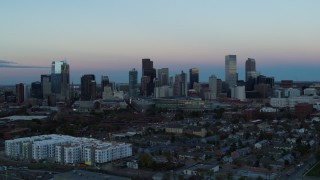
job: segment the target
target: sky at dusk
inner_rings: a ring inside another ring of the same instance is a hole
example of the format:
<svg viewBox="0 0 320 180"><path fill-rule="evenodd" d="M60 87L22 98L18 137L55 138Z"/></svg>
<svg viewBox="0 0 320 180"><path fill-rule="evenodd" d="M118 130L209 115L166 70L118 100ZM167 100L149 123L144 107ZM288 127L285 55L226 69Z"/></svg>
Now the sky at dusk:
<svg viewBox="0 0 320 180"><path fill-rule="evenodd" d="M205 0L198 1L192 0L89 0L56 0L52 1L40 0L9 0L0 2L0 84L29 83L35 81L40 81L40 74L49 74L51 62L55 60L66 60L70 65L71 81L78 84L83 74L95 74L99 83L101 75L108 75L111 81L122 82L128 82L128 71L135 67L141 77L141 58L150 58L153 62L156 69L168 67L172 76L182 71L187 72L192 66L200 69L200 81L206 82L211 74L215 74L224 81L224 56L230 54L236 54L238 67L239 79L244 79L244 63L247 58L256 58L257 70L266 76L274 76L276 81L284 79L320 81L320 0L271 0L267 1L247 0L227 0L223 1Z"/></svg>

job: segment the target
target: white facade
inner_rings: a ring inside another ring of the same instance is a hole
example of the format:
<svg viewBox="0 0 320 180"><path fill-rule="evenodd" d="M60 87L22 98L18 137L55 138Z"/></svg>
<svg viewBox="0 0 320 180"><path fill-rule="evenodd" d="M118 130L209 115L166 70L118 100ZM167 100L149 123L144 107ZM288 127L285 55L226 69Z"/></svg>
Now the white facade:
<svg viewBox="0 0 320 180"><path fill-rule="evenodd" d="M155 98L168 97L173 96L173 88L169 86L162 86L160 87L155 87L154 90L154 94Z"/></svg>
<svg viewBox="0 0 320 180"><path fill-rule="evenodd" d="M119 144L110 144L112 143L104 145L103 145L99 147L95 150L95 162L98 163L103 163L108 162L126 157L128 157L132 155L132 149L130 144L123 144L125 143Z"/></svg>
<svg viewBox="0 0 320 180"><path fill-rule="evenodd" d="M260 112L273 113L277 112L278 110L276 108L268 107L264 107L260 109Z"/></svg>
<svg viewBox="0 0 320 180"><path fill-rule="evenodd" d="M270 101L270 105L273 107L281 108L285 108L288 107L288 99L286 98L271 98Z"/></svg>
<svg viewBox="0 0 320 180"><path fill-rule="evenodd" d="M272 107L281 108L294 108L296 104L301 103L306 103L311 104L315 107L317 107L317 103L319 103L320 101L319 97L317 96L298 96L300 97L284 98L272 98L270 99L270 103Z"/></svg>
<svg viewBox="0 0 320 180"><path fill-rule="evenodd" d="M124 92L122 91L115 91L113 96L116 98L118 98L122 100L124 99Z"/></svg>
<svg viewBox="0 0 320 180"><path fill-rule="evenodd" d="M55 162L57 162L67 164L75 164L81 162L82 158L82 149L80 144L68 144L66 145L59 145L55 146Z"/></svg>
<svg viewBox="0 0 320 180"><path fill-rule="evenodd" d="M301 91L299 89L289 88L284 90L286 91L283 93L285 93L285 97L299 97L301 95Z"/></svg>
<svg viewBox="0 0 320 180"><path fill-rule="evenodd" d="M47 159L52 160L59 163L70 164L74 164L84 162L88 164L97 163L103 163L122 158L132 156L132 148L131 144L111 142L103 142L95 139L89 138L78 138L70 136L53 134L51 135L35 136L26 138L22 138L11 140L5 141L5 148L6 156L13 158L29 159L33 159L38 161Z"/></svg>
<svg viewBox="0 0 320 180"><path fill-rule="evenodd" d="M308 88L304 89L304 95L311 95L315 96L317 94L317 90L314 88Z"/></svg>
<svg viewBox="0 0 320 180"><path fill-rule="evenodd" d="M105 86L104 88L103 86L102 98L105 99L112 99L113 98L113 94L112 90L110 86Z"/></svg>
<svg viewBox="0 0 320 180"><path fill-rule="evenodd" d="M239 99L240 101L244 101L246 99L245 90L245 86L235 86L231 88L231 98Z"/></svg>
<svg viewBox="0 0 320 180"><path fill-rule="evenodd" d="M315 98L312 96L301 96L299 97L289 98L289 108L294 108L295 105L299 103L304 103L313 104L318 101L320 101L320 100Z"/></svg>

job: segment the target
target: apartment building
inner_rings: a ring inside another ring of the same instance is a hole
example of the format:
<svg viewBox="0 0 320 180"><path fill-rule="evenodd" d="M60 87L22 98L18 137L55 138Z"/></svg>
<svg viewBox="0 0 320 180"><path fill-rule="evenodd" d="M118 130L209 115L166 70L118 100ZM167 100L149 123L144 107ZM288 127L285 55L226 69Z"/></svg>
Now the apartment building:
<svg viewBox="0 0 320 180"><path fill-rule="evenodd" d="M123 158L127 157L132 156L132 145L125 143L109 142L105 142L91 138L79 138L70 136L62 135L52 134L50 135L36 136L5 141L5 150L6 156L16 159L23 159L40 161L41 160L47 160L51 162L55 162L63 164L70 164L85 163L89 165L97 163L104 163Z"/></svg>

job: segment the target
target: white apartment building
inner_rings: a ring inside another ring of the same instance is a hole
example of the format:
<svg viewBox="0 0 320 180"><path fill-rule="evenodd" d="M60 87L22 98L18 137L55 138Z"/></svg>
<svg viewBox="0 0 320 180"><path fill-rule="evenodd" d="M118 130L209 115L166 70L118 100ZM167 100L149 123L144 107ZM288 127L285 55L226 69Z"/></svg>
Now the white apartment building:
<svg viewBox="0 0 320 180"><path fill-rule="evenodd" d="M260 112L270 113L274 113L278 111L276 108L268 107L262 107L260 110Z"/></svg>
<svg viewBox="0 0 320 180"><path fill-rule="evenodd" d="M311 95L315 96L317 93L317 89L313 88L308 88L304 89L304 95Z"/></svg>
<svg viewBox="0 0 320 180"><path fill-rule="evenodd" d="M288 107L288 98L271 98L270 101L270 105L273 107L280 108L284 108Z"/></svg>
<svg viewBox="0 0 320 180"><path fill-rule="evenodd" d="M301 103L305 103L312 104L315 108L320 101L319 97L317 96L298 96L300 97L284 98L271 98L270 100L270 104L272 107L279 108L289 108L293 109L294 108L296 104Z"/></svg>
<svg viewBox="0 0 320 180"><path fill-rule="evenodd" d="M26 138L22 138L18 139L10 140L5 141L5 152L6 156L11 156L9 157L16 158L21 157L20 151L22 153L26 152L21 150L24 144L30 142L31 138L27 137Z"/></svg>
<svg viewBox="0 0 320 180"><path fill-rule="evenodd" d="M299 97L301 95L301 91L298 89L292 88L288 88L287 90L286 88L284 92L285 96L286 97Z"/></svg>
<svg viewBox="0 0 320 180"><path fill-rule="evenodd" d="M78 138L70 136L52 134L50 135L36 136L5 141L5 150L6 156L13 158L27 159L31 160L32 159L37 161L42 160L49 160L64 164L75 164L83 162L87 164L99 163L103 163L122 158L132 156L132 144L109 142L105 142L98 140L90 138Z"/></svg>
<svg viewBox="0 0 320 180"><path fill-rule="evenodd" d="M55 147L55 162L57 162L67 164L75 164L81 162L82 158L82 149L80 144L68 144L66 145L59 145Z"/></svg>

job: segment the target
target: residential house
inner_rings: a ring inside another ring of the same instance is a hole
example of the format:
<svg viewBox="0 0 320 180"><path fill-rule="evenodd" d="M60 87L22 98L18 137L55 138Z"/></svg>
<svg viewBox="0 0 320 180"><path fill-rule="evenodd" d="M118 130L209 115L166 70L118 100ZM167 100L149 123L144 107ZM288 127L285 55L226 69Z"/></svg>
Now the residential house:
<svg viewBox="0 0 320 180"><path fill-rule="evenodd" d="M183 134L184 131L183 130L184 126L179 124L170 124L172 125L168 125L165 129L165 132L168 133L179 134Z"/></svg>
<svg viewBox="0 0 320 180"><path fill-rule="evenodd" d="M226 164L232 164L233 162L233 158L230 156L224 156L222 159L222 161Z"/></svg>
<svg viewBox="0 0 320 180"><path fill-rule="evenodd" d="M273 145L273 148L276 149L288 151L291 151L293 149L293 145L291 144L286 143L282 144L284 143L279 144L277 143Z"/></svg>
<svg viewBox="0 0 320 180"><path fill-rule="evenodd" d="M136 160L131 161L127 162L127 167L131 169L138 169L139 167L138 161Z"/></svg>
<svg viewBox="0 0 320 180"><path fill-rule="evenodd" d="M219 171L219 167L218 163L202 164L201 162L200 164L196 164L187 168L183 170L183 173L186 175L195 175L204 176L209 174L210 173L215 173Z"/></svg>
<svg viewBox="0 0 320 180"><path fill-rule="evenodd" d="M263 140L258 142L253 146L257 149L260 149L267 146L269 143L269 141L267 140Z"/></svg>
<svg viewBox="0 0 320 180"><path fill-rule="evenodd" d="M231 153L232 158L235 159L236 159L247 154L251 153L251 149L249 147L245 147L245 148L238 149L232 152Z"/></svg>

